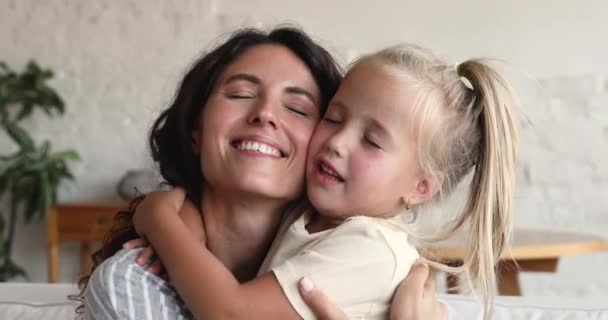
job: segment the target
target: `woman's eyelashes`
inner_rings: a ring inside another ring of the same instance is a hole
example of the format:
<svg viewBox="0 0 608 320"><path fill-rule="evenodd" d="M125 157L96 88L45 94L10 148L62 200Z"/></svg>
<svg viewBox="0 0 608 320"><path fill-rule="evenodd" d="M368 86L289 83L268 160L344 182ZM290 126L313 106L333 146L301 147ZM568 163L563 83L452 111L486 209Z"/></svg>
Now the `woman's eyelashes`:
<svg viewBox="0 0 608 320"><path fill-rule="evenodd" d="M291 112L299 116L306 117L307 117L311 116L310 112L304 108L296 105L285 105L285 109L286 108Z"/></svg>
<svg viewBox="0 0 608 320"><path fill-rule="evenodd" d="M298 102L287 102L282 105L290 112L298 116L303 117L314 117L318 112L318 108L315 106L308 106L305 104ZM236 100L257 99L258 95L254 92L243 90L237 90L233 91L227 91L222 93L227 98L232 100Z"/></svg>
<svg viewBox="0 0 608 320"><path fill-rule="evenodd" d="M286 99L283 104L286 109L291 113L300 117L318 119L319 113L319 108L314 104L306 100L302 99Z"/></svg>
<svg viewBox="0 0 608 320"><path fill-rule="evenodd" d="M245 91L238 91L234 92L229 92L225 93L225 96L230 99L250 99L255 98L255 94L251 92Z"/></svg>

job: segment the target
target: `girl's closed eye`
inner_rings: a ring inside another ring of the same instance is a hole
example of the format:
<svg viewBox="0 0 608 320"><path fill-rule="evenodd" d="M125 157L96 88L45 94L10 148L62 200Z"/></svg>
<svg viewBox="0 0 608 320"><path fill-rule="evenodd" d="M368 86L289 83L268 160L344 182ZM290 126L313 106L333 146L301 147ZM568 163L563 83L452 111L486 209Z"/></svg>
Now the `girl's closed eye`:
<svg viewBox="0 0 608 320"><path fill-rule="evenodd" d="M373 137L367 136L367 135L363 137L364 142L370 146L378 149L382 149L382 148L378 140Z"/></svg>
<svg viewBox="0 0 608 320"><path fill-rule="evenodd" d="M327 115L323 117L323 121L324 121L331 124L337 124L341 123L341 119L335 116L331 116Z"/></svg>

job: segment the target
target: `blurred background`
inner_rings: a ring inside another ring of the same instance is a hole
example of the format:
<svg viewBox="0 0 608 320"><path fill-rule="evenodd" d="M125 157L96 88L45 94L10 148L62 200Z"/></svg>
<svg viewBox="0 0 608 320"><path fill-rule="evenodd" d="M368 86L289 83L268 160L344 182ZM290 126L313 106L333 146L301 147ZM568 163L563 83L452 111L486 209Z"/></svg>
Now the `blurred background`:
<svg viewBox="0 0 608 320"><path fill-rule="evenodd" d="M69 164L76 179L60 184L59 202L98 202L118 200L117 185L126 171L152 167L145 139L152 122L170 101L181 75L203 50L213 45L220 36L241 27L269 28L279 23L296 23L332 52L344 65L357 55L399 42L413 42L440 52L451 62L458 63L473 57L499 58L520 92L529 123L522 117L522 149L515 200L515 225L520 227L580 231L608 238L608 19L608 2L598 0L564 1L448 1L426 0L328 1L230 0L136 1L0 0L0 59L14 69L22 69L31 58L56 73L51 82L65 101L66 113L61 117L49 118L35 113L22 124L37 141L49 140L56 149L75 149L82 160ZM608 252L562 258L556 273L522 273L521 284L524 295L608 295ZM45 225L42 220L28 224L18 223L14 253L15 261L24 267L33 282L47 282L47 267ZM78 245L61 246L60 282L72 282L78 278ZM0 135L0 154L9 153L17 147L4 135ZM1 208L6 214L8 205L4 199Z"/></svg>

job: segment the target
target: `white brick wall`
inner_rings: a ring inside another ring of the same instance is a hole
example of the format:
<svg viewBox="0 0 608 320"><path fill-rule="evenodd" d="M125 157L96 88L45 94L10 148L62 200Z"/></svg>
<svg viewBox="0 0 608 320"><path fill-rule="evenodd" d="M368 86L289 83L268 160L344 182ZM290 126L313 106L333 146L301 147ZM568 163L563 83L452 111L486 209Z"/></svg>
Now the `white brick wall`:
<svg viewBox="0 0 608 320"><path fill-rule="evenodd" d="M540 90L535 103L525 106L533 125L524 129L523 141L522 170L528 172L518 182L518 198L516 202L516 225L543 228L556 228L594 233L608 238L608 171L605 166L608 162L608 138L606 134L608 117L608 91L606 78L598 76L570 76L566 77L553 77L540 81ZM531 294L587 295L608 295L608 279L602 272L608 265L608 253L562 258L557 274L524 274L521 279L524 292Z"/></svg>
<svg viewBox="0 0 608 320"><path fill-rule="evenodd" d="M56 70L55 84L66 100L68 111L64 117L50 120L39 114L27 124L38 140L51 139L55 148L76 148L84 160L73 167L78 181L62 187L61 199L65 201L116 200L115 183L127 169L150 166L144 139L152 120L170 99L179 77L200 51L211 43L216 36L240 26L264 26L283 21L296 21L345 61L357 54L399 41L411 41L437 49L458 62L471 56L489 56L507 60L517 71L542 80L538 83L520 76L516 84L524 93L525 110L533 125L524 125L522 156L516 201L516 224L520 226L560 228L591 232L608 237L608 63L608 44L598 36L608 27L604 14L608 6L604 1L555 2L547 0L531 2L518 0L498 4L481 1L465 1L452 4L442 1L382 1L367 5L353 5L352 1L309 1L305 2L212 0L200 1L179 1L179 7L167 1L82 2L63 0L0 0L0 59L20 68L30 57ZM557 274L527 274L522 277L525 294L608 295L608 279L603 272L608 266L608 253L563 259ZM17 260L26 266L34 281L46 281L44 228L42 223L19 227ZM62 281L72 281L77 270L74 246L65 246L61 268ZM0 136L0 150L14 148Z"/></svg>

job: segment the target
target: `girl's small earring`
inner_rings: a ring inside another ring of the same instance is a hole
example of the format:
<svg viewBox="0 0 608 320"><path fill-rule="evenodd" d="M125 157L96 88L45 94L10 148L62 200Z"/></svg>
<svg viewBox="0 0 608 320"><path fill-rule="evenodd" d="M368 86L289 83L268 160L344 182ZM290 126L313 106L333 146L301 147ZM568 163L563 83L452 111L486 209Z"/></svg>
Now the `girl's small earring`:
<svg viewBox="0 0 608 320"><path fill-rule="evenodd" d="M416 222L418 216L416 212L414 211L410 211L410 206L409 201L405 201L404 212L403 211L404 217L407 216L410 218L410 219L406 221L407 224L411 224L415 222Z"/></svg>

